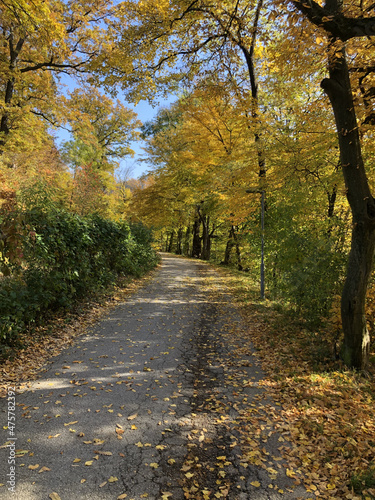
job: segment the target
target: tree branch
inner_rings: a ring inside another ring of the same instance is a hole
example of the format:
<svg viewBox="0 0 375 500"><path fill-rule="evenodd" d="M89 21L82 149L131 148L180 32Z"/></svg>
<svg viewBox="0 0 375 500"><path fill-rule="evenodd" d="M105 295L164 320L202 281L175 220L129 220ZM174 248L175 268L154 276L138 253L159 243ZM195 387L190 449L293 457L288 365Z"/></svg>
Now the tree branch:
<svg viewBox="0 0 375 500"><path fill-rule="evenodd" d="M359 16L355 18L348 17L340 13L333 14L329 9L322 7L316 2L313 0L292 0L293 5L302 13L314 24L333 36L342 40L342 41L346 41L352 38L372 36L375 36L375 17L365 17Z"/></svg>

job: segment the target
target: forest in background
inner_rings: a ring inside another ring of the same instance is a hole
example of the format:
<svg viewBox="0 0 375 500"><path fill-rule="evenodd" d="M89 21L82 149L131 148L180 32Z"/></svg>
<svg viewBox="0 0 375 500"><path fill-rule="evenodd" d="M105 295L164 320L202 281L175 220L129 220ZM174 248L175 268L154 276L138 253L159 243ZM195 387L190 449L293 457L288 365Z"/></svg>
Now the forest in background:
<svg viewBox="0 0 375 500"><path fill-rule="evenodd" d="M109 283L117 272L138 273L156 263L148 232L151 228L160 249L233 266L246 273L250 280L259 281L263 238L266 298L279 300L304 320L307 326L332 335L338 351L349 367L368 367L374 318L375 285L371 278L375 240L375 203L372 195L374 172L374 67L372 57L375 26L372 2L312 1L224 1L211 4L202 0L175 2L125 1L35 2L10 0L1 3L0 112L1 251L2 335L4 343L49 307L64 307L88 287ZM115 175L121 161L132 154L129 144L141 134L152 169L141 180L124 180ZM142 125L124 102L152 101L174 94L177 102L159 111L154 121ZM104 256L113 239L129 246L121 250L125 262ZM58 149L54 138L59 127L70 131L70 138ZM13 297L25 306L12 310ZM104 276L95 281L92 266ZM130 269L140 254L140 263ZM113 266L104 272L104 262ZM34 300L40 282L39 298ZM265 202L261 215L261 196Z"/></svg>

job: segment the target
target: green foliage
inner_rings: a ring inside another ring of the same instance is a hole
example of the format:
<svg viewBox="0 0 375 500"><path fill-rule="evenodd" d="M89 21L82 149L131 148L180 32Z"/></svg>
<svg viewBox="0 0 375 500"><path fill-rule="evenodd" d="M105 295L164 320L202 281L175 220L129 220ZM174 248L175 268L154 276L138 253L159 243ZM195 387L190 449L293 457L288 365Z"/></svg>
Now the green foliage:
<svg viewBox="0 0 375 500"><path fill-rule="evenodd" d="M267 215L266 226L266 282L272 296L281 299L290 304L292 308L312 326L320 325L321 320L328 317L333 300L341 291L347 254L344 248L340 248L338 241L342 241L344 228L339 219L320 218L315 215L313 219L307 217L305 213L297 213L294 208L293 213L287 204L280 203L271 207Z"/></svg>
<svg viewBox="0 0 375 500"><path fill-rule="evenodd" d="M355 493L360 493L368 488L375 488L375 463L371 464L366 472L362 472L358 474L353 474L350 483L350 485L353 489ZM375 498L373 495L371 498ZM365 497L368 498L370 497Z"/></svg>
<svg viewBox="0 0 375 500"><path fill-rule="evenodd" d="M130 227L127 222L114 222L95 215L81 217L54 206L40 208L35 207L21 212L21 216L23 228L21 242L22 260L13 263L13 275L0 280L0 342L10 344L15 342L20 331L26 326L39 320L42 314L71 306L74 301L115 281L117 277L126 275L139 276L156 265L157 257L151 246L151 234L140 225ZM1 257L1 261L10 261L5 250Z"/></svg>

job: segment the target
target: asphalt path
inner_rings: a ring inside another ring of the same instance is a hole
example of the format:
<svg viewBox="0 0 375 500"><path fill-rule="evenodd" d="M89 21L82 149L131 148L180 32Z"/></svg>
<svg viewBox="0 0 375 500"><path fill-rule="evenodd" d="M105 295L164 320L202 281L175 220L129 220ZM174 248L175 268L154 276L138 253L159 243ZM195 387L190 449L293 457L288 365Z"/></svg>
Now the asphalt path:
<svg viewBox="0 0 375 500"><path fill-rule="evenodd" d="M255 354L242 361L241 371L233 360L240 345L228 341L233 331L244 328L231 298L222 288L223 279L209 266L199 262L163 254L162 265L155 273L153 279L114 309L92 329L51 361L44 373L24 392L15 395L15 424L12 437L7 427L7 411L12 408L13 398L1 399L0 500L75 500L156 499L167 500L227 498L233 500L264 500L309 498L301 487L293 488L293 479L285 475L280 456L280 437L272 431L272 422L267 421L267 408L275 409L258 383L264 377ZM246 451L241 444L238 423L249 404L263 406L265 426L261 429L269 433L262 446L269 462L252 460L251 435ZM226 381L252 380L246 388Z"/></svg>

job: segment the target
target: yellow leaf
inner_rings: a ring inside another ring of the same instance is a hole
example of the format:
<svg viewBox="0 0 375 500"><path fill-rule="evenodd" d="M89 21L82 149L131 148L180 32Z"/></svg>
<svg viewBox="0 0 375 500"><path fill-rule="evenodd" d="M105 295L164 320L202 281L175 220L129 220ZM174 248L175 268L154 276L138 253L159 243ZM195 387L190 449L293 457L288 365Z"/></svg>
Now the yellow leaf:
<svg viewBox="0 0 375 500"><path fill-rule="evenodd" d="M137 425L136 427L133 423L133 425L131 425L131 429L134 430L138 429L137 428Z"/></svg>
<svg viewBox="0 0 375 500"><path fill-rule="evenodd" d="M28 468L32 470L34 470L38 468L39 468L39 464L35 464L37 465L29 465Z"/></svg>
<svg viewBox="0 0 375 500"><path fill-rule="evenodd" d="M81 462L81 459L77 458L76 457L73 461L73 463L77 463Z"/></svg>
<svg viewBox="0 0 375 500"><path fill-rule="evenodd" d="M136 418L137 416L137 414L134 414L132 415L127 418L128 420L132 420Z"/></svg>
<svg viewBox="0 0 375 500"><path fill-rule="evenodd" d="M189 472L184 475L188 478L191 478L195 475L193 473Z"/></svg>
<svg viewBox="0 0 375 500"><path fill-rule="evenodd" d="M260 482L258 481L254 481L250 483L251 485L258 488L259 486L260 488Z"/></svg>
<svg viewBox="0 0 375 500"><path fill-rule="evenodd" d="M49 496L50 499L53 500L61 500L61 498L56 492L52 492Z"/></svg>
<svg viewBox="0 0 375 500"><path fill-rule="evenodd" d="M113 476L111 476L108 480L108 482L112 483L118 481L118 478Z"/></svg>
<svg viewBox="0 0 375 500"><path fill-rule="evenodd" d="M91 466L93 464L93 460L89 461L87 461L85 462L85 466Z"/></svg>
<svg viewBox="0 0 375 500"><path fill-rule="evenodd" d="M155 469L159 467L160 466L156 463L150 463L150 467L155 468Z"/></svg>
<svg viewBox="0 0 375 500"><path fill-rule="evenodd" d="M118 499L116 500L122 500L126 498L128 496L126 495L128 494L124 493L122 494L116 498Z"/></svg>
<svg viewBox="0 0 375 500"><path fill-rule="evenodd" d="M99 488L100 488L104 487L107 483L107 481L102 482L99 486Z"/></svg>
<svg viewBox="0 0 375 500"><path fill-rule="evenodd" d="M40 473L47 471L48 471L52 470L48 468L49 467L44 466L37 472Z"/></svg>

